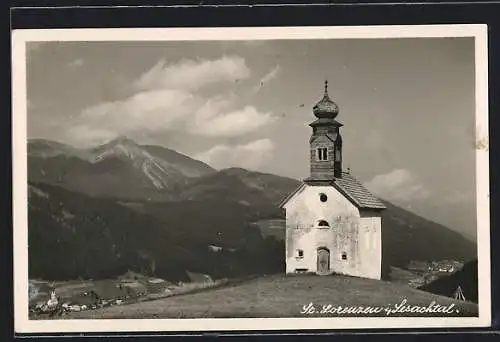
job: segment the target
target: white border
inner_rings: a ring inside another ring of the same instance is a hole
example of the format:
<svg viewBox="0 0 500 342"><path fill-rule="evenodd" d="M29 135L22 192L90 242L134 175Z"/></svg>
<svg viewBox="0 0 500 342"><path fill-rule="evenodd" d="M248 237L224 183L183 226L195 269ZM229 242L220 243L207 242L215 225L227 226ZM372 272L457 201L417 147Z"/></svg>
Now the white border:
<svg viewBox="0 0 500 342"><path fill-rule="evenodd" d="M486 327L491 324L490 271L489 167L488 146L488 104L487 25L472 25L371 26L341 27L215 28L198 28L80 29L15 30L12 34L12 40L13 170L14 275L14 324L16 333L114 332L167 331L306 330L315 329L416 328ZM418 37L475 37L476 75L476 140L486 142L486 147L476 149L477 195L477 227L479 295L479 317L468 318L436 317L398 318L394 317L372 318L265 318L199 319L57 320L28 320L27 178L27 128L26 123L27 109L26 86L26 42L47 41L96 41L239 40L310 39L351 39L414 38Z"/></svg>

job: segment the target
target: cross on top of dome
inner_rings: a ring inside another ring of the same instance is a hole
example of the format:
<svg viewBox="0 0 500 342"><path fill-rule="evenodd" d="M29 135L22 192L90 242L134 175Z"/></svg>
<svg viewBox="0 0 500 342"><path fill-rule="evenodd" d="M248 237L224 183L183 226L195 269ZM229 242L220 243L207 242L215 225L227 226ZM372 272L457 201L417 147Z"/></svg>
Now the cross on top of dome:
<svg viewBox="0 0 500 342"><path fill-rule="evenodd" d="M338 115L339 111L337 104L332 101L329 97L328 92L328 82L326 79L325 84L324 96L313 108L313 112L316 117L321 118L329 118L333 119Z"/></svg>

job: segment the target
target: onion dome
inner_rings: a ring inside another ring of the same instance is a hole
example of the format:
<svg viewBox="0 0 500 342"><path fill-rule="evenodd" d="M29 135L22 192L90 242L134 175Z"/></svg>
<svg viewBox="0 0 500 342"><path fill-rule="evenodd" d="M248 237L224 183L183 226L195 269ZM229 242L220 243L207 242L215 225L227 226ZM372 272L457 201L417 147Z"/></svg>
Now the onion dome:
<svg viewBox="0 0 500 342"><path fill-rule="evenodd" d="M339 111L337 104L332 101L329 97L327 89L328 85L328 81L325 81L325 90L323 98L313 107L313 112L316 117L321 118L329 118L333 119L338 115Z"/></svg>

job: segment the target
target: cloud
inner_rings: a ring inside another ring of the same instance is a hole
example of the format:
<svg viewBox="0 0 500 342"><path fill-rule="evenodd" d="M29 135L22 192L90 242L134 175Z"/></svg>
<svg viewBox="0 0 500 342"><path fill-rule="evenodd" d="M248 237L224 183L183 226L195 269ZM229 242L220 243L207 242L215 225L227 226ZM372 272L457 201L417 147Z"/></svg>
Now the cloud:
<svg viewBox="0 0 500 342"><path fill-rule="evenodd" d="M280 66L278 65L270 71L261 79L261 83L266 83L276 78L280 69Z"/></svg>
<svg viewBox="0 0 500 342"><path fill-rule="evenodd" d="M115 130L104 129L106 128L101 129L94 127L90 127L86 125L77 125L79 126L70 127L66 132L67 137L70 142L78 142L81 147L89 147L94 146L103 142L116 138L118 135Z"/></svg>
<svg viewBox="0 0 500 342"><path fill-rule="evenodd" d="M102 131L113 132L115 136L124 135L132 136L136 133L147 131L154 133L163 132L182 131L194 135L213 138L223 138L240 136L272 123L277 119L271 113L261 112L251 105L240 108L234 106L234 98L217 97L206 99L198 95L180 90L161 89L141 92L120 101L103 103L84 109L73 125L78 132L88 132L90 137L101 136ZM76 144L86 143L86 136L82 134L74 134L68 130L66 138ZM96 134L89 133L92 128L96 130Z"/></svg>
<svg viewBox="0 0 500 342"><path fill-rule="evenodd" d="M251 132L263 126L274 122L276 118L272 116L272 113L266 112L259 112L254 106L246 106L239 109L229 110L232 103L230 99L216 99L210 99L202 106L198 110L193 121L188 127L189 132L193 134L214 137L232 137L237 136Z"/></svg>
<svg viewBox="0 0 500 342"><path fill-rule="evenodd" d="M84 64L84 60L82 58L78 58L68 63L68 67L73 68L79 67L83 65Z"/></svg>
<svg viewBox="0 0 500 342"><path fill-rule="evenodd" d="M266 125L273 123L276 119L271 112L263 112L252 105L239 104L237 95L220 93L208 98L197 93L196 88L210 83L225 82L233 84L233 77L247 77L250 73L244 60L238 57L224 57L215 60L187 61L169 65L161 61L134 82L135 93L121 100L104 102L85 108L71 123L73 130L66 130L66 138L76 145L86 144L99 138L108 138L110 134L115 136L126 135L132 137L142 135L146 132L157 134L172 132L181 132L202 137L215 138L235 137L252 132ZM89 131L96 129L95 134ZM85 138L88 133L89 139Z"/></svg>
<svg viewBox="0 0 500 342"><path fill-rule="evenodd" d="M253 90L254 90L255 93L259 92L262 87L263 87L272 80L276 78L280 70L280 66L278 65L277 65L259 80L259 84L256 85Z"/></svg>
<svg viewBox="0 0 500 342"><path fill-rule="evenodd" d="M243 58L235 56L224 56L215 60L184 60L176 64L169 64L163 59L149 70L140 76L138 80L133 84L134 89L145 90L159 88L180 89L192 91L197 90L207 85L222 82L230 82L239 79L244 79L250 77L250 69L246 66L246 62Z"/></svg>
<svg viewBox="0 0 500 342"><path fill-rule="evenodd" d="M382 198L391 201L407 203L416 200L421 200L426 198L429 196L429 192L426 188L410 171L403 169L395 169L388 173L375 176L371 181L365 183L365 186L371 191Z"/></svg>
<svg viewBox="0 0 500 342"><path fill-rule="evenodd" d="M249 169L255 169L261 166L271 158L275 147L273 142L269 139L259 139L245 144L233 146L225 145L226 144L217 145L206 151L198 154L192 157L205 162L215 168L221 169L231 167L241 167Z"/></svg>
<svg viewBox="0 0 500 342"><path fill-rule="evenodd" d="M72 124L72 128L66 132L66 138L76 144L87 144L101 137L103 142L107 138L122 135L131 135L135 132L147 130L151 131L179 129L179 125L195 107L197 100L192 94L181 91L164 89L137 93L121 101L106 102L84 109L78 117Z"/></svg>
<svg viewBox="0 0 500 342"><path fill-rule="evenodd" d="M81 114L81 118L86 121L97 123L101 125L116 127L118 129L126 129L157 126L162 127L173 123L192 110L196 100L194 95L182 91L165 89L137 93L121 101L107 102L85 109Z"/></svg>

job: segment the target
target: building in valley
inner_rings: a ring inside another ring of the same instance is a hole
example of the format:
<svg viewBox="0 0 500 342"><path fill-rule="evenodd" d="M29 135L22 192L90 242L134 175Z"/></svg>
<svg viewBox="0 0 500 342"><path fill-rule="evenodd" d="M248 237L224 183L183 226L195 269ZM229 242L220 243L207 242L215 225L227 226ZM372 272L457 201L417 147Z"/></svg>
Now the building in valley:
<svg viewBox="0 0 500 342"><path fill-rule="evenodd" d="M372 194L349 172L342 169L342 138L339 130L343 125L336 120L339 110L338 106L330 99L327 87L329 83L325 82L324 97L312 108L316 120L310 124L312 131L310 141L310 174L295 191L282 201L280 205L286 211L286 270L287 274L300 273L315 273L321 275L340 274L377 279L381 279L382 247L381 231L382 227L381 211L385 209L384 204Z"/></svg>

